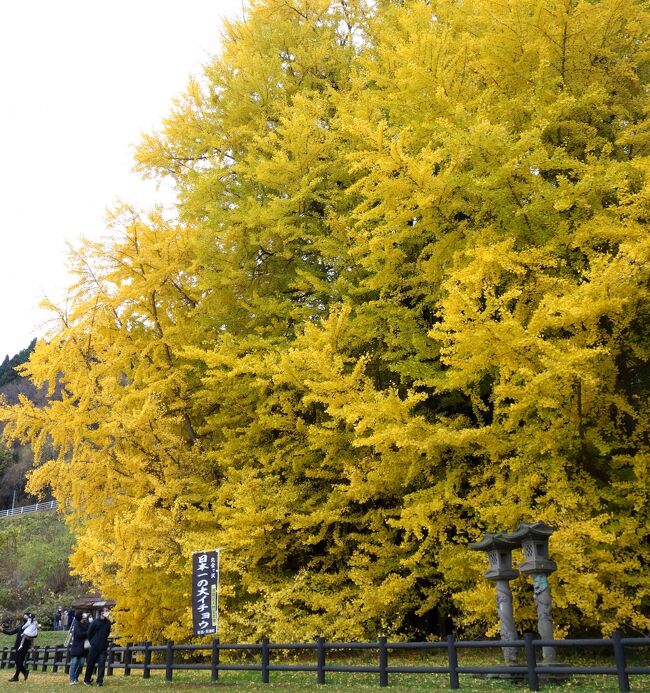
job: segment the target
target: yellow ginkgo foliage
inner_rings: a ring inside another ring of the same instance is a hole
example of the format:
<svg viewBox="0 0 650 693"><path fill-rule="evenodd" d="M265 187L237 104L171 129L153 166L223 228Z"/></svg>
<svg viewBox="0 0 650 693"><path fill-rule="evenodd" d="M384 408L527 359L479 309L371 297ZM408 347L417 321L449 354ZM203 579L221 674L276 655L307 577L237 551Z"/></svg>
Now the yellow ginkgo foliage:
<svg viewBox="0 0 650 693"><path fill-rule="evenodd" d="M126 637L188 639L190 556L197 549L222 547L221 635L225 639L406 636L433 637L452 619L459 633L493 632L496 616L482 558L466 548L486 531L511 530L521 521L543 520L555 528L550 551L559 568L551 578L558 632L648 631L648 479L650 130L648 120L650 14L644 2L633 0L406 1L254 0L241 21L226 25L221 54L176 103L159 131L143 138L136 164L145 175L170 178L179 192L174 218L116 211L110 240L83 245L72 257L76 280L65 308L51 306L56 321L48 338L40 342L24 372L56 395L47 407L3 407L7 436L30 441L38 454L31 490L51 488L77 537L72 568L118 602L118 628ZM521 628L535 624L530 584L512 583Z"/></svg>

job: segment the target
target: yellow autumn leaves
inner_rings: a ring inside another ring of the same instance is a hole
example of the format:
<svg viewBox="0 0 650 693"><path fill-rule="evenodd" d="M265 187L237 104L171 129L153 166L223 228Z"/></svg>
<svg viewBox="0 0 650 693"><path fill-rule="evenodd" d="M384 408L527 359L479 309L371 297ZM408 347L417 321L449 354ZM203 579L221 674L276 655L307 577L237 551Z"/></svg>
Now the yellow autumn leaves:
<svg viewBox="0 0 650 693"><path fill-rule="evenodd" d="M58 322L25 369L36 382L59 383L60 397L43 410L24 403L4 410L8 435L30 440L41 454L31 488L52 488L77 536L73 568L117 600L119 629L128 637L187 639L190 555L196 548L223 547L221 635L225 638L365 638L383 634L427 636L448 614L468 633L484 632L496 621L480 558L465 549L485 531L510 530L520 521L543 520L556 528L550 547L559 568L551 581L560 631L647 629L648 351L649 168L647 8L635 0L482 2L258 1L250 4L245 20L226 27L222 54L176 104L159 132L143 138L137 164L147 175L173 178L180 194L175 216L116 210L111 241L82 246L72 258L77 278L66 309L51 306ZM527 585L514 589L523 627L534 620Z"/></svg>

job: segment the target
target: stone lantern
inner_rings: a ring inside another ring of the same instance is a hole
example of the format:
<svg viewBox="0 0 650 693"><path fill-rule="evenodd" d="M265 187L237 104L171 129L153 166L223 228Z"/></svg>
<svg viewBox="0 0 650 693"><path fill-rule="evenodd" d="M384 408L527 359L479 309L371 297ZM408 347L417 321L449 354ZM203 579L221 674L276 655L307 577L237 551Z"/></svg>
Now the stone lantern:
<svg viewBox="0 0 650 693"><path fill-rule="evenodd" d="M557 566L549 557L549 539L554 529L542 522L532 524L522 523L510 534L504 536L509 540L521 546L524 554L524 561L518 568L523 575L532 575L534 590L534 598L537 609L538 619L538 632L543 640L553 640L552 603L550 588L548 582L548 575L556 570ZM554 662L556 656L555 647L542 647L544 663L550 664Z"/></svg>
<svg viewBox="0 0 650 693"><path fill-rule="evenodd" d="M469 549L486 552L490 566L485 575L487 579L496 582L496 602L500 623L501 640L506 641L517 640L517 633L514 618L512 600L512 593L508 582L519 575L518 571L512 567L512 549L518 546L517 542L511 540L502 533L497 534L487 533L481 541L469 544ZM506 664L516 663L517 650L513 647L504 647L503 651Z"/></svg>
<svg viewBox="0 0 650 693"><path fill-rule="evenodd" d="M554 530L543 522L533 524L521 523L513 533L505 536L521 546L526 560L518 568L522 574L533 574L542 573L547 575L557 570L557 565L549 559L549 539Z"/></svg>

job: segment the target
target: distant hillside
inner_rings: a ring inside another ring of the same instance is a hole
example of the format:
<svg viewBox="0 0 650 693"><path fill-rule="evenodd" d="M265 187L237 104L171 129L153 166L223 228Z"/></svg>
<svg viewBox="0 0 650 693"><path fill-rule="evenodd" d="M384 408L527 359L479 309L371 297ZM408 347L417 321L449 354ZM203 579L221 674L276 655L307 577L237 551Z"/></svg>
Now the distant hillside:
<svg viewBox="0 0 650 693"><path fill-rule="evenodd" d="M19 394L22 394L38 405L41 406L45 404L47 399L46 395L47 389L45 388L37 389L29 379L21 377L16 370L17 367L27 362L36 345L36 338L30 344L30 345L12 357L5 356L4 360L0 366L0 393L10 405L17 403ZM2 420L0 423L0 433L2 432L3 426Z"/></svg>
<svg viewBox="0 0 650 693"><path fill-rule="evenodd" d="M16 367L26 362L34 349L36 344L36 338L26 348L19 352L11 358L7 355L0 366L0 388L6 384L19 378L19 376L15 370Z"/></svg>
<svg viewBox="0 0 650 693"><path fill-rule="evenodd" d="M0 509L10 507L14 504L19 505L29 504L37 500L25 492L26 477L33 464L33 454L30 446L14 445L10 448L5 447L0 438ZM22 377L14 369L28 360L37 343L34 339L30 345L12 357L6 356L0 367L0 393L9 404L17 404L19 395L24 395L39 406L44 405L47 400L46 393L46 388L37 389L30 380ZM4 422L0 420L0 436L4 427Z"/></svg>
<svg viewBox="0 0 650 693"><path fill-rule="evenodd" d="M90 588L70 575L68 560L74 540L62 517L54 513L47 513L0 520L0 621L12 624L24 609L33 609L41 621L49 626L57 605L68 606L77 598L87 593ZM0 439L0 508L30 504L36 500L25 491L27 475L33 464L33 453L29 446L17 445L7 448ZM37 343L35 339L30 345L11 358L7 356L0 366L0 394L10 403L17 403L19 394L24 395L41 407L47 402L47 388L37 389L31 381L18 375L15 368L28 360ZM0 435L5 424L0 419Z"/></svg>
<svg viewBox="0 0 650 693"><path fill-rule="evenodd" d="M45 512L16 518L0 520L0 618L0 622L14 624L24 608L33 610L41 622L49 627L57 606L69 607L75 600L91 591L90 587L82 584L78 578L70 575L69 558L74 542L74 538L63 517L53 512Z"/></svg>

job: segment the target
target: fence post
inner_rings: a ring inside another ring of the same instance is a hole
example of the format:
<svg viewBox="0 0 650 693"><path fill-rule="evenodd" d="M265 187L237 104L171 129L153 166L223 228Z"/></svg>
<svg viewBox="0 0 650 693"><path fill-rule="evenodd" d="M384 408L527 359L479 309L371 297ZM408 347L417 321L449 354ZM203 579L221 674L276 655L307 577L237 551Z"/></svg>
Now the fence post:
<svg viewBox="0 0 650 693"><path fill-rule="evenodd" d="M131 649L134 643L127 643L125 650L124 657L124 676L130 676L131 672L131 668L132 658L133 653Z"/></svg>
<svg viewBox="0 0 650 693"><path fill-rule="evenodd" d="M168 640L166 644L166 661L165 680L171 683L173 676L173 641Z"/></svg>
<svg viewBox="0 0 650 693"><path fill-rule="evenodd" d="M262 664L261 668L262 672L262 683L269 683L269 665L271 661L271 651L269 648L269 639L265 637L266 638L262 638Z"/></svg>
<svg viewBox="0 0 650 693"><path fill-rule="evenodd" d="M45 646L44 651L41 669L42 672L46 672L47 670L48 663L49 659L49 650L50 650L49 646Z"/></svg>
<svg viewBox="0 0 650 693"><path fill-rule="evenodd" d="M269 640L266 636L262 640L262 660L261 665L262 679L262 683L267 684L269 683L269 668L270 659Z"/></svg>
<svg viewBox="0 0 650 693"><path fill-rule="evenodd" d="M32 651L32 669L33 671L37 671L40 652L40 648L33 648ZM27 669L27 664L26 667Z"/></svg>
<svg viewBox="0 0 650 693"><path fill-rule="evenodd" d="M449 667L450 685L450 689L454 690L459 689L458 660L458 653L455 644L455 639L453 634L449 634L447 637L447 647Z"/></svg>
<svg viewBox="0 0 650 693"><path fill-rule="evenodd" d="M535 691L539 691L539 683L536 668L536 657L534 643L534 634L530 632L526 632L524 636L525 644L526 661L528 670L527 674L528 676L529 690Z"/></svg>
<svg viewBox="0 0 650 693"><path fill-rule="evenodd" d="M59 664L59 653L60 655L59 645L54 646L54 650L53 654L54 656L52 668L53 673L57 673L58 672Z"/></svg>
<svg viewBox="0 0 650 693"><path fill-rule="evenodd" d="M114 651L114 646L112 643L107 650L106 665L106 676L112 676L113 674L114 666L113 668L115 654Z"/></svg>
<svg viewBox="0 0 650 693"><path fill-rule="evenodd" d="M378 638L379 648L378 646L379 654L379 681L380 687L384 687L388 686L388 675L387 671L388 659L388 654L386 645L387 639L384 635Z"/></svg>
<svg viewBox="0 0 650 693"><path fill-rule="evenodd" d="M4 669L6 667L7 649L6 647L3 647L1 656L0 661L0 669Z"/></svg>
<svg viewBox="0 0 650 693"><path fill-rule="evenodd" d="M626 693L630 691L629 678L626 669L626 661L624 648L620 631L616 630L612 636L612 641L619 685L619 691Z"/></svg>
<svg viewBox="0 0 650 693"><path fill-rule="evenodd" d="M65 654L64 665L64 672L65 674L69 674L70 668L70 660L71 658L70 653L70 649L66 648Z"/></svg>
<svg viewBox="0 0 650 693"><path fill-rule="evenodd" d="M326 654L324 645L326 640L322 637L317 637L317 684L325 684L326 679L325 674Z"/></svg>
<svg viewBox="0 0 650 693"><path fill-rule="evenodd" d="M211 661L211 681L214 683L218 681L219 675L220 654L219 643L219 638L215 637L212 642Z"/></svg>
<svg viewBox="0 0 650 693"><path fill-rule="evenodd" d="M146 679L150 678L151 652L150 648L152 644L150 641L144 642L144 650L143 673L143 678Z"/></svg>

